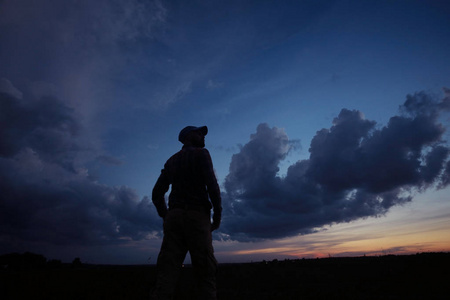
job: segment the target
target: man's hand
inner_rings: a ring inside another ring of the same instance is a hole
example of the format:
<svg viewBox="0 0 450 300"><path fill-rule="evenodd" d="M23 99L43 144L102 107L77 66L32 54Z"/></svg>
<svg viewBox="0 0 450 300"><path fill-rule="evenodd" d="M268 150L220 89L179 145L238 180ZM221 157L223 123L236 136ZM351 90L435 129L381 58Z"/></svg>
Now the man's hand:
<svg viewBox="0 0 450 300"><path fill-rule="evenodd" d="M219 228L220 227L221 219L221 214L215 212L213 216L213 221L211 227L211 231L213 231Z"/></svg>

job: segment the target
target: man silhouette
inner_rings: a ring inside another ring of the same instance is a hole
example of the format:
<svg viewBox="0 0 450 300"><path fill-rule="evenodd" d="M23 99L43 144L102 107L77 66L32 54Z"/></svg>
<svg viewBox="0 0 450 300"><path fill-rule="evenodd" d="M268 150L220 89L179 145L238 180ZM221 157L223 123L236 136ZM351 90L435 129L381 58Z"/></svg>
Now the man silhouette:
<svg viewBox="0 0 450 300"><path fill-rule="evenodd" d="M153 189L152 200L159 214L163 219L164 236L157 262L157 279L156 286L153 292L153 299L173 299L173 295L182 264L188 251L189 251L196 276L198 285L198 299L216 299L216 280L217 262L215 258L212 243L212 231L219 228L222 213L220 190L214 172L211 157L205 146L205 137L208 132L207 126L198 127L186 126L179 134L179 141L183 143L182 149L167 160ZM164 196L172 184L172 188L169 198L169 207L167 208ZM211 224L211 209L213 209L213 221Z"/></svg>

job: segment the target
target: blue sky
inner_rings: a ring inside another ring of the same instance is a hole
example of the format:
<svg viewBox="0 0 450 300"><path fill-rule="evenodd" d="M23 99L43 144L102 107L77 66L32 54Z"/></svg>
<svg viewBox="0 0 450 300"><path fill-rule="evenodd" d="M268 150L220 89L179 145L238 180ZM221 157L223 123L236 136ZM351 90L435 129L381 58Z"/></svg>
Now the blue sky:
<svg viewBox="0 0 450 300"><path fill-rule="evenodd" d="M31 251L68 261L77 256L87 261L105 263L144 263L158 254L162 225L148 197L165 161L181 147L176 136L185 125L207 125L210 130L206 140L223 193L224 223L216 235L215 249L220 261L245 261L274 258L337 255L386 252L449 251L450 205L446 196L450 167L448 163L448 105L450 81L450 7L445 1L225 1L58 1L4 0L0 2L0 75L2 143L0 167L4 192L1 197L2 213L0 236L2 253ZM404 227L391 239L386 231L393 232ZM397 244L401 236L409 239Z"/></svg>

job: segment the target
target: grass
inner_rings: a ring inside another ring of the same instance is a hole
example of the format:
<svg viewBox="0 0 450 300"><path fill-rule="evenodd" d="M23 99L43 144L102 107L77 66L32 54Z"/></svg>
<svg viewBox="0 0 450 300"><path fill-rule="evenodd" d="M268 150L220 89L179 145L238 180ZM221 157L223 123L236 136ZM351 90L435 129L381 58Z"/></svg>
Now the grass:
<svg viewBox="0 0 450 300"><path fill-rule="evenodd" d="M450 253L424 253L419 255L367 257L308 259L239 264L220 264L217 278L218 298L222 300L231 299L336 299L446 299L450 293L448 285L450 281ZM155 281L157 269L153 266L119 266L89 265L73 268L69 265L64 265L58 268L46 268L27 270L0 270L0 298L5 300L14 299L97 299L147 299ZM186 267L182 271L176 299L196 299L195 295L192 268Z"/></svg>

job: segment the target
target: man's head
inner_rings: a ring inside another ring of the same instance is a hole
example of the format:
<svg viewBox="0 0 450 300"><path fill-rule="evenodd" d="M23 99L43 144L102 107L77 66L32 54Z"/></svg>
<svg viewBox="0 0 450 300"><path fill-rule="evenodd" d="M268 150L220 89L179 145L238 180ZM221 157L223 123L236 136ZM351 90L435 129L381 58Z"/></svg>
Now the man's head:
<svg viewBox="0 0 450 300"><path fill-rule="evenodd" d="M178 139L181 142L185 145L188 145L198 147L203 147L205 146L205 142L204 137L208 134L208 130L207 126L196 127L194 126L188 126L186 127L180 131Z"/></svg>

